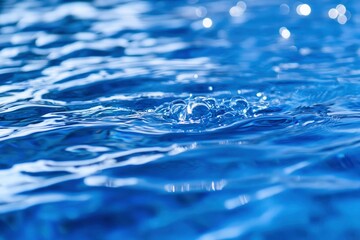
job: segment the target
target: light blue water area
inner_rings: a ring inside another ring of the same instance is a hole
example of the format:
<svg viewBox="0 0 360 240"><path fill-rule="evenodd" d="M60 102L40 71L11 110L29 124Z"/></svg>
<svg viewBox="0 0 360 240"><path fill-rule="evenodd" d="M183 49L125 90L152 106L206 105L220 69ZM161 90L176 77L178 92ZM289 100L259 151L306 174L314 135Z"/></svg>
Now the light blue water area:
<svg viewBox="0 0 360 240"><path fill-rule="evenodd" d="M0 8L0 239L202 239L360 239L360 33L360 1L320 1L255 0L249 1L209 0L167 1L103 0L85 1L35 0L21 1L1 0Z"/></svg>

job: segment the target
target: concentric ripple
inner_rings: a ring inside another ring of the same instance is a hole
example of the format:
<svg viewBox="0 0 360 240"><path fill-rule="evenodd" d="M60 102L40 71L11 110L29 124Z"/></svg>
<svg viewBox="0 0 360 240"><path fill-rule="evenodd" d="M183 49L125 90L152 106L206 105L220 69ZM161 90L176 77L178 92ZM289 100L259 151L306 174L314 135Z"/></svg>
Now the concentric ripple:
<svg viewBox="0 0 360 240"><path fill-rule="evenodd" d="M360 106L359 63L360 59L358 1L318 1L298 2L282 0L228 1L224 0L154 1L106 0L78 1L2 0L0 7L0 239L155 239L346 239L360 239L359 214L360 175Z"/></svg>

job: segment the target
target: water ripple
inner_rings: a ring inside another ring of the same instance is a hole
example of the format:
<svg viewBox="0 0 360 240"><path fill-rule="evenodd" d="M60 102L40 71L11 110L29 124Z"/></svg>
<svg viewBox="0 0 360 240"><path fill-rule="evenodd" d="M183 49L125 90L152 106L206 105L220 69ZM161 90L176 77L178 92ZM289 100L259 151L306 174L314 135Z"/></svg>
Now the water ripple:
<svg viewBox="0 0 360 240"><path fill-rule="evenodd" d="M353 220L359 218L359 146L360 94L358 62L360 56L358 2L339 3L335 1L299 3L284 1L192 1L137 1L121 0L67 1L57 0L46 2L36 0L18 1L0 1L0 182L0 239L168 239L175 235L179 239L275 239L281 236L285 239L360 239L360 229Z"/></svg>

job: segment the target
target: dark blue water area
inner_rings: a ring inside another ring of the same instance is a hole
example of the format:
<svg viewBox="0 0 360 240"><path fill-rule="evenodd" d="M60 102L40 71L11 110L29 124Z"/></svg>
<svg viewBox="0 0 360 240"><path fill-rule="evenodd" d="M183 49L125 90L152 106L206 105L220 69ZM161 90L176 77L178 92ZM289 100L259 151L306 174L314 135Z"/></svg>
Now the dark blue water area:
<svg viewBox="0 0 360 240"><path fill-rule="evenodd" d="M360 239L360 1L320 1L254 0L250 1L210 0L167 1L103 0L85 1L35 0L21 1L1 0L0 8L0 239L130 239L200 239Z"/></svg>

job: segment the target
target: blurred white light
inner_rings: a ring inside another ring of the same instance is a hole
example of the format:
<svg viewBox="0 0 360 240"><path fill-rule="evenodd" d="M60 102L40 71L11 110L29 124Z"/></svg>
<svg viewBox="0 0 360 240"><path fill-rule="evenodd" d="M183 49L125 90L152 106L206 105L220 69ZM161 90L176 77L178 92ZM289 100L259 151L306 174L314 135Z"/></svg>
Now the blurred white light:
<svg viewBox="0 0 360 240"><path fill-rule="evenodd" d="M207 13L207 9L204 7L198 7L197 9L196 7L195 13L197 16L201 18L206 16Z"/></svg>
<svg viewBox="0 0 360 240"><path fill-rule="evenodd" d="M337 8L331 8L328 13L330 19L336 19L339 24L346 24L346 23L349 19L351 16L352 15L348 12L347 11L346 7L342 4L339 4L335 7Z"/></svg>
<svg viewBox="0 0 360 240"><path fill-rule="evenodd" d="M247 7L245 2L241 1L239 1L236 5L236 6L231 7L229 11L229 14L233 17L238 17L242 16L246 9L246 7Z"/></svg>
<svg viewBox="0 0 360 240"><path fill-rule="evenodd" d="M346 12L346 7L344 5L340 4L336 6L336 10L338 11L339 15L344 15Z"/></svg>
<svg viewBox="0 0 360 240"><path fill-rule="evenodd" d="M305 56L310 54L311 53L311 49L309 48L300 48L299 51L301 55Z"/></svg>
<svg viewBox="0 0 360 240"><path fill-rule="evenodd" d="M284 15L289 14L290 10L289 6L286 4L281 4L280 7L280 13Z"/></svg>
<svg viewBox="0 0 360 240"><path fill-rule="evenodd" d="M311 11L311 7L307 4L301 4L297 6L296 10L299 15L306 16L310 15Z"/></svg>
<svg viewBox="0 0 360 240"><path fill-rule="evenodd" d="M291 32L285 27L281 27L279 30L279 32L282 38L287 39L289 39L291 35Z"/></svg>
<svg viewBox="0 0 360 240"><path fill-rule="evenodd" d="M334 19L336 19L337 18L339 14L338 10L334 9L336 8L331 8L328 12L328 14L329 18Z"/></svg>
<svg viewBox="0 0 360 240"><path fill-rule="evenodd" d="M206 28L210 28L213 24L212 20L210 18L207 18L203 19L203 26Z"/></svg>
<svg viewBox="0 0 360 240"><path fill-rule="evenodd" d="M242 1L239 1L237 4L237 6L245 11L247 7L246 3Z"/></svg>
<svg viewBox="0 0 360 240"><path fill-rule="evenodd" d="M243 15L244 11L244 10L237 6L233 6L235 7L231 7L229 11L229 14L233 17L239 17Z"/></svg>
<svg viewBox="0 0 360 240"><path fill-rule="evenodd" d="M339 24L345 24L347 21L348 20L346 16L344 15L339 15L338 19L337 19Z"/></svg>

